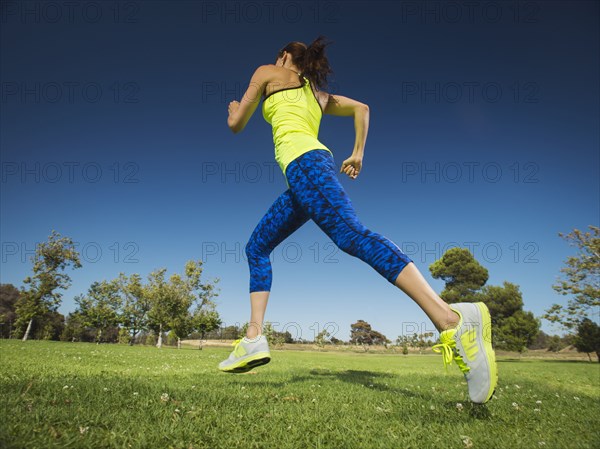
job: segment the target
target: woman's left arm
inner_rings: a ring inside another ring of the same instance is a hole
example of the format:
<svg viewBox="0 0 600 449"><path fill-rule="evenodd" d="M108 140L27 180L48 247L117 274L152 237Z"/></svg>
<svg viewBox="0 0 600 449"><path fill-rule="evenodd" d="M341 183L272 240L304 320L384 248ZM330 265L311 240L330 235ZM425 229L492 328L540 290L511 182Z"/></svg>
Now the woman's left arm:
<svg viewBox="0 0 600 449"><path fill-rule="evenodd" d="M230 102L228 109L229 115L227 122L229 128L236 134L243 130L256 109L269 79L270 70L268 65L262 65L256 69L251 79L247 90L242 98L241 102L235 101Z"/></svg>

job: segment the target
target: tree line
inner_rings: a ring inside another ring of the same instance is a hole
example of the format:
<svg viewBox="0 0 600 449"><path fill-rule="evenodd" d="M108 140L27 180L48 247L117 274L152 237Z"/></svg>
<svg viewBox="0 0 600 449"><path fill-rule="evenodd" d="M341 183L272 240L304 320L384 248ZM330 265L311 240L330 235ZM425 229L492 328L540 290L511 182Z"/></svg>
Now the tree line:
<svg viewBox="0 0 600 449"><path fill-rule="evenodd" d="M138 334L151 332L157 336L157 346L162 347L163 334L168 332L180 341L194 331L203 334L220 326L221 322L214 299L218 294L216 287L218 279L211 282L202 282L203 261L190 261L186 263L182 274L174 273L167 279L166 268L159 268L150 273L145 283L139 274L126 275L121 272L116 279L93 282L86 293L78 295L74 298L77 308L65 318L57 312L62 300L62 291L70 286L71 280L66 268L81 268L79 256L71 239L53 231L46 242L38 244L33 258L33 274L25 279L20 291L10 284L2 284L0 295L0 326L3 337L10 336L27 340L34 330L36 338L86 341L93 332L95 342L114 341L115 332L119 341L133 344Z"/></svg>
<svg viewBox="0 0 600 449"><path fill-rule="evenodd" d="M75 297L76 309L65 318L57 310L62 300L62 292L72 284L66 269L81 268L79 256L71 239L53 231L46 242L38 244L32 259L32 275L25 278L20 289L8 284L0 285L0 333L1 337L58 339L76 341L117 341L132 344L141 337L151 337L160 348L166 334L178 342L191 336L212 338L216 335L238 338L245 335L248 324L223 328L215 303L217 279L212 282L202 282L202 261L187 261L182 274L176 273L167 278L167 268L157 269L147 275L145 283L141 275L120 273L116 279L93 282L88 291ZM528 348L547 347L552 350L570 345L587 354L595 353L600 362L600 328L597 317L600 306L600 235L598 227L589 226L590 232L576 230L566 235L558 234L579 250L577 254L568 258L562 271L563 276L553 287L559 294L571 296L566 306L554 304L540 317L535 317L532 312L524 310L524 302L518 285L505 280L501 286L486 285L490 273L464 248L451 248L429 267L432 277L443 280L446 284L440 295L447 303L483 301L488 307L492 316L494 346L500 349L522 352ZM387 345L392 342L365 321L359 320L352 324L350 342L367 348L371 345ZM396 338L396 345L424 348L435 343L428 333ZM540 318L562 326L567 333L564 337L550 336L540 331ZM273 343L290 343L294 341L289 333L278 333L266 322L263 331ZM323 330L313 341L318 345L344 343Z"/></svg>

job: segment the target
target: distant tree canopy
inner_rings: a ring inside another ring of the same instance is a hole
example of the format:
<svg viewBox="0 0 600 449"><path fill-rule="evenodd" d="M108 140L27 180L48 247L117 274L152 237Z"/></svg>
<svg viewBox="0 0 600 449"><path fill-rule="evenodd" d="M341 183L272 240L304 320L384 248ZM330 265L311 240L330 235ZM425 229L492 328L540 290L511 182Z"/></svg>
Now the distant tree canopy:
<svg viewBox="0 0 600 449"><path fill-rule="evenodd" d="M193 332L198 332L202 335L218 327L221 323L213 297L217 295L214 282L201 283L202 261L188 261L185 266L183 275L175 273L166 279L166 268L157 269L148 275L148 282L144 285L140 275L134 274L128 277L121 273L117 279L92 283L86 295L79 295L74 299L79 308L68 318L68 337L76 338L88 335L88 328L96 329L96 341L106 341L106 332L110 332L108 341L126 341L132 344L136 336L141 332L150 331L155 333L157 346L161 348L163 333L170 333L172 339L179 342ZM123 328L127 333L120 332Z"/></svg>
<svg viewBox="0 0 600 449"><path fill-rule="evenodd" d="M34 319L42 317L56 311L60 305L62 296L61 290L67 289L70 285L71 279L65 271L68 267L77 268L81 267L79 255L75 248L74 242L69 237L61 237L59 233L53 230L47 242L37 243L35 253L31 259L33 266L33 275L26 278L23 282L27 287L22 289L15 308L16 315L15 328L13 332L16 336L23 336L23 341L27 340L32 329Z"/></svg>
<svg viewBox="0 0 600 449"><path fill-rule="evenodd" d="M359 320L355 323L351 324L350 344L369 345L379 345L391 342L386 336L372 329L370 324L363 320Z"/></svg>
<svg viewBox="0 0 600 449"><path fill-rule="evenodd" d="M600 327L590 319L585 318L578 324L577 333L574 340L574 347L580 352L587 353L591 361L590 353L595 353L600 362Z"/></svg>
<svg viewBox="0 0 600 449"><path fill-rule="evenodd" d="M523 352L533 342L539 331L540 323L531 312L524 311L522 295L517 285L506 281L503 282L503 286L491 286L485 285L488 279L488 270L480 265L468 250L464 248L451 248L438 260L430 266L430 271L433 277L444 280L447 284L439 297L450 303L463 302L483 302L488 306L492 320L492 329L494 345L501 349Z"/></svg>
<svg viewBox="0 0 600 449"><path fill-rule="evenodd" d="M600 227L589 225L589 232L584 233L577 229L566 235L559 233L558 235L566 240L570 246L576 247L578 252L575 256L568 257L562 270L563 277L552 287L560 294L573 296L568 301L567 305L554 304L544 313L543 318L575 334L575 347L581 352L591 353L595 352L600 363L600 354L596 348L597 343L594 331L594 326L598 327L600 307Z"/></svg>
<svg viewBox="0 0 600 449"><path fill-rule="evenodd" d="M17 301L19 298L21 293L13 284L0 284L0 338L10 338L16 318L15 310Z"/></svg>
<svg viewBox="0 0 600 449"><path fill-rule="evenodd" d="M439 296L449 304L460 302L476 302L476 293L487 281L489 276L486 268L482 267L467 249L457 248L451 248L445 252L442 257L430 265L429 269L433 278L442 279L446 284L444 289Z"/></svg>

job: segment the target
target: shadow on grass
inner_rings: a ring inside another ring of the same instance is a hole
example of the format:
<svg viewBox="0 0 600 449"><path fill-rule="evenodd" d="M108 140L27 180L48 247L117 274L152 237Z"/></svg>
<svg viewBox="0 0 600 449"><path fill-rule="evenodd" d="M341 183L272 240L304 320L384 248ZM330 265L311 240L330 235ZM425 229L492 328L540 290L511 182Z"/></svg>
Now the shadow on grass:
<svg viewBox="0 0 600 449"><path fill-rule="evenodd" d="M371 390L389 392L407 397L430 400L434 397L425 393L413 391L403 388L390 387L383 382L376 381L388 378L394 378L393 374L361 370L354 370L334 371L326 369L311 369L308 375L294 375L286 381L279 382L261 381L252 383L255 384L259 383L270 386L283 386L290 382L311 382L319 381L319 378L324 379L340 380L351 384L362 385Z"/></svg>
<svg viewBox="0 0 600 449"><path fill-rule="evenodd" d="M336 378L345 382L368 385L370 389L391 392L407 397L416 398L427 400L434 400L435 396L419 391L413 391L403 388L394 388L380 383L376 383L374 379L382 379L396 377L394 375L387 373L358 370L332 371L325 369L312 369L309 373L313 376L321 376L331 378ZM486 420L491 419L491 414L486 404L476 404L469 402L463 406L471 418L479 420ZM452 411L456 411L456 401L444 403L444 407ZM306 378L310 376L302 376Z"/></svg>
<svg viewBox="0 0 600 449"><path fill-rule="evenodd" d="M398 376L390 373L365 370L344 370L340 371L327 369L314 368L309 370L307 374L297 374L290 377L285 380L275 382L262 380L251 382L255 385L261 385L271 387L283 387L290 383L317 382L325 379L338 380L352 384L362 385L367 389L387 392L408 398L412 398L419 399L430 402L437 402L440 398L435 394L431 394L426 391L414 390L406 388L390 386L386 384L385 379L396 379ZM463 406L463 410L471 418L477 420L488 420L492 418L491 414L488 408L487 404L477 404L467 401ZM456 413L457 401L450 401L442 404L442 407L452 413Z"/></svg>
<svg viewBox="0 0 600 449"><path fill-rule="evenodd" d="M415 391L404 388L391 387L383 383L377 381L395 377L393 374L363 370L354 370L334 371L326 369L312 369L308 372L311 375L293 376L289 382L295 382L314 381L316 377L332 379L338 379L345 382L363 385L372 390L376 390L388 392L410 398L416 398L428 401L435 401L438 396L427 393L428 392ZM476 404L468 402L463 405L464 409L472 419L481 420L489 420L492 416L486 404ZM444 408L452 412L456 412L456 400L442 404Z"/></svg>
<svg viewBox="0 0 600 449"><path fill-rule="evenodd" d="M310 372L311 376L319 376L329 378L335 378L345 382L353 383L368 386L372 389L383 391L396 391L397 389L388 386L384 384L376 383L376 379L393 378L394 376L388 373L376 372L364 370L355 370L333 371L325 369L312 369Z"/></svg>

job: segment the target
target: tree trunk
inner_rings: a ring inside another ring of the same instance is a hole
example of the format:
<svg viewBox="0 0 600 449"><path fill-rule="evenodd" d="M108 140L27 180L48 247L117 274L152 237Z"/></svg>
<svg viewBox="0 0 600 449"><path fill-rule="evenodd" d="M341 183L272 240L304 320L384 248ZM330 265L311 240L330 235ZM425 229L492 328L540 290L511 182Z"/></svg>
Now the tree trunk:
<svg viewBox="0 0 600 449"><path fill-rule="evenodd" d="M178 336L177 339L177 349L181 349L181 340Z"/></svg>
<svg viewBox="0 0 600 449"><path fill-rule="evenodd" d="M132 328L132 333L131 338L129 344L131 346L135 345L134 344L135 337L137 333L135 328Z"/></svg>
<svg viewBox="0 0 600 449"><path fill-rule="evenodd" d="M600 362L600 350L598 351L596 351L597 359L598 357L598 362Z"/></svg>
<svg viewBox="0 0 600 449"><path fill-rule="evenodd" d="M158 348L162 348L162 324L160 324L159 327L159 333L156 347Z"/></svg>
<svg viewBox="0 0 600 449"><path fill-rule="evenodd" d="M26 330L24 336L23 335L22 341L27 341L28 338L31 330L33 319L32 317L29 322Z"/></svg>
<svg viewBox="0 0 600 449"><path fill-rule="evenodd" d="M102 330L100 327L97 337L97 344L99 344L102 336Z"/></svg>

